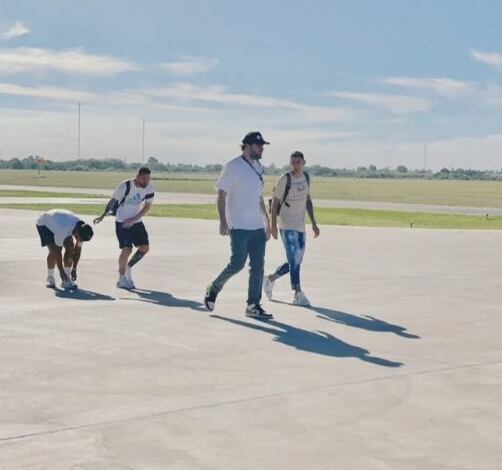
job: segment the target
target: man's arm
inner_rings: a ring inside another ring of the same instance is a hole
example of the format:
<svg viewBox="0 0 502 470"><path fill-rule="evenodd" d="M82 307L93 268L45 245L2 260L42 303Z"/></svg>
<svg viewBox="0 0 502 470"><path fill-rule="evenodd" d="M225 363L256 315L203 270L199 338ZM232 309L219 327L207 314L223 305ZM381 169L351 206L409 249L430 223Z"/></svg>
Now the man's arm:
<svg viewBox="0 0 502 470"><path fill-rule="evenodd" d="M260 205L263 216L264 216L265 228L267 240L271 239L270 238L271 233L270 220L268 215L263 197L261 197L260 200Z"/></svg>
<svg viewBox="0 0 502 470"><path fill-rule="evenodd" d="M135 223L148 213L152 205L152 203L145 202L141 210L132 218L126 220L123 224L124 228L128 228L135 224Z"/></svg>
<svg viewBox="0 0 502 470"><path fill-rule="evenodd" d="M118 201L114 198L111 198L108 202L102 214L98 217L93 220L93 223L96 224L100 223L107 214L111 211L113 207L117 202Z"/></svg>
<svg viewBox="0 0 502 470"><path fill-rule="evenodd" d="M278 216L279 209L281 202L278 198L274 197L272 202L271 215L271 233L274 239L278 239L277 215Z"/></svg>
<svg viewBox="0 0 502 470"><path fill-rule="evenodd" d="M315 220L313 202L311 198L310 193L307 197L306 208L307 212L312 224L312 230L313 228L315 238L319 237L320 231Z"/></svg>
<svg viewBox="0 0 502 470"><path fill-rule="evenodd" d="M218 190L217 205L220 222L220 235L224 236L229 234L226 218L226 199L227 193L223 190Z"/></svg>
<svg viewBox="0 0 502 470"><path fill-rule="evenodd" d="M81 256L82 246L81 242L76 242L73 251L72 267L71 276L74 282L77 278L77 266Z"/></svg>

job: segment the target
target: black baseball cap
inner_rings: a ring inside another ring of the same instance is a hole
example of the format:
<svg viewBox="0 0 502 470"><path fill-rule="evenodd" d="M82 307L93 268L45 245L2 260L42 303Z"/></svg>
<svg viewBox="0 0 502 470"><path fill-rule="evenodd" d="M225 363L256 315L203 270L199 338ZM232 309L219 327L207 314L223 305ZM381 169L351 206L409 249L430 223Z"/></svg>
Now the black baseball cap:
<svg viewBox="0 0 502 470"><path fill-rule="evenodd" d="M271 143L266 141L265 141L261 133L256 131L254 132L250 132L246 135L242 141L243 144L247 144L250 145L254 144L263 145L267 145Z"/></svg>

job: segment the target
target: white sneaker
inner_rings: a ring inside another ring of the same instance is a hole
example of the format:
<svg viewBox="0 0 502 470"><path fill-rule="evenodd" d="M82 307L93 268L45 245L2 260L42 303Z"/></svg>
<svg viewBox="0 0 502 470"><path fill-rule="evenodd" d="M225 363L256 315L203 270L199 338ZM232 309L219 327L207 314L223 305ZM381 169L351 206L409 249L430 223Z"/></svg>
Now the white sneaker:
<svg viewBox="0 0 502 470"><path fill-rule="evenodd" d="M269 300L272 300L273 294L273 290L275 282L275 281L270 280L270 278L268 275L264 277L263 284L263 290Z"/></svg>
<svg viewBox="0 0 502 470"><path fill-rule="evenodd" d="M124 276L120 276L120 277L116 285L118 288L129 289L134 289L135 287L133 282L131 281L133 280L128 279Z"/></svg>
<svg viewBox="0 0 502 470"><path fill-rule="evenodd" d="M294 297L293 303L294 305L303 306L310 306L311 304L309 300L303 292L304 291L296 291Z"/></svg>
<svg viewBox="0 0 502 470"><path fill-rule="evenodd" d="M47 277L46 286L49 288L55 288L56 286L56 281L54 276L52 276L48 275Z"/></svg>
<svg viewBox="0 0 502 470"><path fill-rule="evenodd" d="M76 285L74 284L72 280L65 280L67 281L63 281L61 287L66 290L72 290L76 289Z"/></svg>

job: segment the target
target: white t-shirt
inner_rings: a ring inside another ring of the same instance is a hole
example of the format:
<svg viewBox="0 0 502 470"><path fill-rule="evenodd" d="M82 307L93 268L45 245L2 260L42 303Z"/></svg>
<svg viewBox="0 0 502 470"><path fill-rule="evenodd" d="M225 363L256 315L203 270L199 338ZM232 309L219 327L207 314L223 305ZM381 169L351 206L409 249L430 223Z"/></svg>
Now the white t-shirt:
<svg viewBox="0 0 502 470"><path fill-rule="evenodd" d="M154 188L152 184L149 184L146 188L138 187L134 184L134 180L130 180L130 190L123 204L117 209L116 218L116 222L124 222L124 221L134 217L139 213L143 206L143 202L150 204L152 204L154 200ZM124 197L126 190L126 181L123 181L116 189L112 197L120 203ZM140 218L137 222L141 222Z"/></svg>
<svg viewBox="0 0 502 470"><path fill-rule="evenodd" d="M76 225L81 219L71 212L63 209L52 209L39 216L36 223L39 226L46 226L54 235L54 241L57 246L62 247L65 239L72 235Z"/></svg>
<svg viewBox="0 0 502 470"><path fill-rule="evenodd" d="M278 219L279 228L286 230L293 230L301 232L305 232L306 205L308 196L310 193L310 189L307 178L304 174L298 177L291 176L291 186L285 202L290 206L288 207L283 201L287 183L287 175L283 174L279 179L275 187L273 196L278 199L282 203Z"/></svg>
<svg viewBox="0 0 502 470"><path fill-rule="evenodd" d="M245 160L240 156L228 162L223 168L217 184L217 189L227 192L226 203L226 214L227 224L230 229L234 229L255 230L264 228L264 216L261 209L261 205L263 190L263 167L257 162L253 162L253 167Z"/></svg>

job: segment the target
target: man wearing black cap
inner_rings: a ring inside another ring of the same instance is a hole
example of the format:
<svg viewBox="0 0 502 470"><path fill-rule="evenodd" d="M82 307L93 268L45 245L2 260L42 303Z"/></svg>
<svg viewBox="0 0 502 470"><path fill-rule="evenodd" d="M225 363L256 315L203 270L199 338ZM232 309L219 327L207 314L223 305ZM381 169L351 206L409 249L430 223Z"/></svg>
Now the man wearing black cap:
<svg viewBox="0 0 502 470"><path fill-rule="evenodd" d="M248 257L250 269L246 316L254 318L265 319L273 318L261 307L261 288L264 272L264 260L266 243L270 236L270 223L262 195L264 184L263 176L264 172L263 168L259 161L262 157L264 145L268 144L259 132L250 132L244 138L241 146L242 154L228 162L224 167L217 184L218 192L218 209L220 221L220 235L229 235L231 244L231 256L229 264L213 282L208 286L204 299L206 307L211 311L214 309L217 296L229 279L243 269Z"/></svg>
<svg viewBox="0 0 502 470"><path fill-rule="evenodd" d="M82 242L89 241L93 236L93 229L91 227L70 211L59 209L52 209L39 216L36 223L42 246L47 246L49 251L47 258L48 277L47 278L47 286L52 288L56 285L54 273L55 266L57 265L62 281L62 287L65 289L74 289L78 286L75 283L77 276L77 267L81 254ZM62 248L64 246L65 250L64 257L62 254Z"/></svg>

